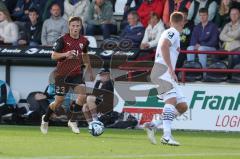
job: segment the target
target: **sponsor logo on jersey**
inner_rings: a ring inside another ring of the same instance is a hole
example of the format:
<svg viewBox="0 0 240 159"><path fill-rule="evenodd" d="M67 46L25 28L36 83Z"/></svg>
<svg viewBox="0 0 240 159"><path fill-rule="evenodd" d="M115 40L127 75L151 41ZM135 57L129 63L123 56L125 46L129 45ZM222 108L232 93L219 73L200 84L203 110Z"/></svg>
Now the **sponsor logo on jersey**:
<svg viewBox="0 0 240 159"><path fill-rule="evenodd" d="M168 32L168 35L169 39L172 39L174 35L174 33L172 32Z"/></svg>

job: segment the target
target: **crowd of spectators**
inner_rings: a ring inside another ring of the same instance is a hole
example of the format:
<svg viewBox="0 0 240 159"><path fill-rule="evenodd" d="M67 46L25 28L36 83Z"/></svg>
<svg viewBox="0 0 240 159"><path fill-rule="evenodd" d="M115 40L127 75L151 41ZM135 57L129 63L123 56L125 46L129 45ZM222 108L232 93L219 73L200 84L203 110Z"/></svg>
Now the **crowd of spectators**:
<svg viewBox="0 0 240 159"><path fill-rule="evenodd" d="M230 51L240 51L240 20L239 16L240 0L126 0L121 22L117 23L113 12L118 9L115 5L117 0L0 0L0 45L12 45L17 46L19 45L36 46L40 45L45 46L52 46L58 37L68 32L67 23L68 18L72 16L78 16L83 19L82 34L88 36L102 35L104 39L109 39L113 34L121 39L127 39L133 41L133 48L144 49L155 48L163 30L169 27L169 17L172 12L176 11L180 11L184 13L186 23L183 31L181 35L181 49L188 50L214 50L218 49ZM184 60L195 60L195 55L189 54L188 56L180 55L177 66L181 68ZM200 54L198 58L203 67L207 67L207 55ZM235 62L240 60L238 56L234 56Z"/></svg>

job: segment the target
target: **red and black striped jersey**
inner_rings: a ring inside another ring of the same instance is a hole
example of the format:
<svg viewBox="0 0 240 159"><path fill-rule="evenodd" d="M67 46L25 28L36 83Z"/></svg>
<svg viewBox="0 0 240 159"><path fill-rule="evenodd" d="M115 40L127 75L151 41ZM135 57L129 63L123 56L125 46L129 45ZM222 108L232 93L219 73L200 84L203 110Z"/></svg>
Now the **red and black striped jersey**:
<svg viewBox="0 0 240 159"><path fill-rule="evenodd" d="M83 64L82 57L82 53L87 53L87 49L89 44L89 42L84 36L80 35L81 36L77 39L72 38L69 34L65 34L65 35L60 37L55 43L53 47L53 51L60 53L64 53L68 51L74 50L76 54L75 53L76 57L73 59L66 59L58 60L56 71L57 75L64 76L71 76L82 73L81 72L81 67Z"/></svg>

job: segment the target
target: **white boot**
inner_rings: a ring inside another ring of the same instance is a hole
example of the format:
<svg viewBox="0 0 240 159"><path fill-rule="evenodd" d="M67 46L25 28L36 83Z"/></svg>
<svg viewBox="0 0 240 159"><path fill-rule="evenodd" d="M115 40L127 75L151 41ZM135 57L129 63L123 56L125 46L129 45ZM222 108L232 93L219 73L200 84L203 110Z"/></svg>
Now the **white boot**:
<svg viewBox="0 0 240 159"><path fill-rule="evenodd" d="M43 134L47 134L48 130L48 125L49 123L44 121L44 119L45 115L42 116L42 117L40 129Z"/></svg>
<svg viewBox="0 0 240 159"><path fill-rule="evenodd" d="M69 119L68 123L68 127L70 127L71 128L73 133L79 134L80 132L80 131L77 125L77 122L71 122Z"/></svg>

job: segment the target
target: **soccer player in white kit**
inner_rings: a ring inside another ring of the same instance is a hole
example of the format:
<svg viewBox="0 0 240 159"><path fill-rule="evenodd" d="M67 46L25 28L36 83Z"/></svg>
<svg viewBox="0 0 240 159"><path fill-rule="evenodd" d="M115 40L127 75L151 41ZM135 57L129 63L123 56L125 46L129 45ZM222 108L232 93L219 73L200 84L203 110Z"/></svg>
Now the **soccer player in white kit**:
<svg viewBox="0 0 240 159"><path fill-rule="evenodd" d="M171 128L172 122L176 116L183 114L187 109L187 104L185 98L182 93L177 82L177 77L175 73L175 68L180 49L180 33L182 32L184 25L184 20L182 12L175 12L171 14L170 19L171 27L163 32L159 41L156 52L155 58L155 62L151 72L151 82L158 86L157 90L158 90L159 97L163 100L165 104L163 110L163 117L162 121L163 127L163 135L161 139L161 143L169 145L178 146L181 144L179 142L175 141L171 133ZM161 122L159 121L153 121L151 122L145 123L144 127L147 133L149 139L152 144L157 144L155 137L156 126L157 128Z"/></svg>

